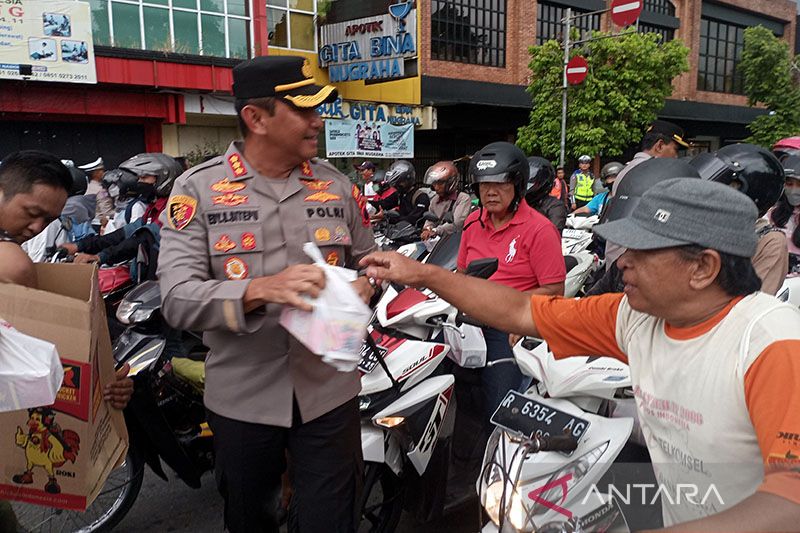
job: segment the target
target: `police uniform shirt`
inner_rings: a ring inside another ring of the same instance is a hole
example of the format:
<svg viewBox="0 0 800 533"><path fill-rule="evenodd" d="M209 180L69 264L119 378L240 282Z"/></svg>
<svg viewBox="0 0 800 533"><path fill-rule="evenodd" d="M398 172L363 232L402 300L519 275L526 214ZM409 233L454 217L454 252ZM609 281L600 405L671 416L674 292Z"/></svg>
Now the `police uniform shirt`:
<svg viewBox="0 0 800 533"><path fill-rule="evenodd" d="M206 359L205 405L213 412L235 420L286 427L291 427L294 396L304 423L326 413L359 394L360 386L358 372L338 372L304 347L277 323L283 306L274 303L245 315L242 300L251 279L277 274L291 265L312 263L302 250L304 242L315 242L328 263L357 269L358 261L376 248L360 190L332 166L322 161L306 161L292 171L282 191L244 161L240 144L232 143L226 154L187 171L177 180L162 220L159 278L163 300L162 309L167 322L179 329L204 331L204 343L211 349Z"/></svg>

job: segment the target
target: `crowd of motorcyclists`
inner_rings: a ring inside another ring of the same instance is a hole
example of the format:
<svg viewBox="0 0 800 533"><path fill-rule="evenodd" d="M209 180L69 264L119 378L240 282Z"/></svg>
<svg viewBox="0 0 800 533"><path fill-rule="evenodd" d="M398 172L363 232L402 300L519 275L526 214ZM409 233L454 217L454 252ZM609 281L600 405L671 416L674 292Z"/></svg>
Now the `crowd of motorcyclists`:
<svg viewBox="0 0 800 533"><path fill-rule="evenodd" d="M428 167L420 180L413 161L396 160L384 171L368 160L356 165L354 200L363 202L364 221L374 226L406 223L417 229L416 240L424 242L458 233L461 239L456 271L463 274L471 261L487 257L498 258L498 268L489 281L514 290L496 293L519 307L525 318L513 317L511 328L500 317L486 318L483 330L489 362L513 358L512 345L518 338L508 334L551 333L559 322L539 297L563 296L567 269L560 245L568 215L597 216L603 225L636 219L656 193L664 195L671 211L663 209L650 214L648 238L659 234L659 226L679 218L684 207L693 213L690 199L673 198L663 184L674 177L729 185L730 191L697 189L704 198L719 198L721 205L708 205L707 210L733 213L722 222L749 221L749 206L757 216L752 228L754 253L740 252L742 235L730 237L734 257L749 257L763 292L775 295L786 277L800 270L800 154L781 154L781 160L768 149L740 143L691 158L678 159L681 149L690 147L680 126L658 120L645 132L640 151L629 163L606 161L597 178L589 169L596 158L582 154L570 179L543 156L528 156L508 142L491 143L471 156L466 177L455 160L442 160ZM194 215L176 210L193 206L173 203L173 185L186 168L165 153L146 153L133 156L114 169L106 169L102 158L79 165L34 150L9 154L0 164L0 281L36 286L28 268L31 262L69 260L106 266L126 264L136 282L157 279L162 227L168 220L171 235L179 234ZM377 255L362 261L371 269L370 277L436 288L480 319L485 315L449 285L464 282L464 290L486 298L487 308L497 311L496 296L485 284L471 284L428 271L422 273L393 257ZM605 260L606 272L593 287L584 287L587 295L618 293L632 294L626 274L635 270L631 258L642 255L640 241L612 240L616 233L599 231L592 249ZM515 365L495 365L482 370L481 383L487 420L509 389L524 390L527 382ZM132 388L124 367L115 389L109 389L108 398L123 408ZM687 228L683 234L663 234L669 246L699 245L714 248L694 235L698 232ZM687 282L692 286L706 284L702 269L720 266L701 251L691 250L698 277ZM582 353L563 334L557 338L563 353ZM224 269L231 281L247 277L247 264L241 278L231 272L240 264L226 261ZM786 427L775 427L783 432L795 428L796 418L786 415ZM592 320L600 316L598 309L580 308ZM613 339L608 340L609 349L627 357ZM316 233L320 245L328 244L330 233ZM221 202L234 202L236 194L216 197ZM681 181L674 190L695 190ZM221 185L238 192L233 180ZM785 491L773 488L770 493L785 497ZM645 309L656 317L660 309L649 307ZM317 172L334 172L325 166ZM307 282L317 290L317 280Z"/></svg>

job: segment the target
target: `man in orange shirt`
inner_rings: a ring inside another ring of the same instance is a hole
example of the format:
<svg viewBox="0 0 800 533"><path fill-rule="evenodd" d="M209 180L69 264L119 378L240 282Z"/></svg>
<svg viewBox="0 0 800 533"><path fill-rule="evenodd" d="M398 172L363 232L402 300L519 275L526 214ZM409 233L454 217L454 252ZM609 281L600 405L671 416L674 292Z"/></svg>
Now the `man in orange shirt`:
<svg viewBox="0 0 800 533"><path fill-rule="evenodd" d="M755 222L758 213L752 201L726 185L695 179L676 178L661 182L646 193L629 217L593 228L599 235L628 249L617 264L622 271L626 292L578 299L536 296L413 261L393 253L375 253L361 260L370 277L429 288L473 318L503 331L544 338L557 358L581 355L609 355L629 364L639 418L660 486L692 486L701 494L718 494L709 500L662 501L664 522L669 531L797 531L800 517L800 311L762 292L750 259L756 249ZM594 327L567 331L562 325L579 320Z"/></svg>

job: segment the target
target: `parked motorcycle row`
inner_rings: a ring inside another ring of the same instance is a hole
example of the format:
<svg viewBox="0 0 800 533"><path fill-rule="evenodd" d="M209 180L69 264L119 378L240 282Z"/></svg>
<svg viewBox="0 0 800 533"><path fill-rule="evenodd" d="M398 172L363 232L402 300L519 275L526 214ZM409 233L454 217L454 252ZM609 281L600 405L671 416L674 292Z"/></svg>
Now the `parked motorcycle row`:
<svg viewBox="0 0 800 533"><path fill-rule="evenodd" d="M485 532L582 531L629 531L625 508L612 497L596 490L625 449L646 457L644 448L636 444L635 408L628 366L608 357L577 357L556 361L541 339L521 338L513 348L514 358L488 364L516 364L532 384L523 392L509 391L489 422L475 419L483 410L472 405L476 383L470 373L487 365L481 326L430 291L389 284L377 303L362 351L360 405L362 448L365 464L360 531L394 532L404 510L420 521L429 521L472 499L480 502ZM114 340L113 354L118 367L128 362L136 390L125 412L131 447L124 463L115 469L96 501L84 514L19 503L12 504L24 531L109 531L122 520L138 498L146 466L167 482L169 469L186 485L199 489L201 476L214 468L214 453L203 402L203 362L206 351L199 334L171 330L160 315L161 297L157 281L135 282L112 268L101 270ZM459 232L426 242L419 241L420 227L388 220L375 230L378 246L454 271L461 237ZM565 296L581 296L587 280L603 263L589 250L597 217L569 217L561 241L567 269ZM496 257L470 263L466 274L487 279L498 269ZM800 277L789 277L777 296L800 305Z"/></svg>

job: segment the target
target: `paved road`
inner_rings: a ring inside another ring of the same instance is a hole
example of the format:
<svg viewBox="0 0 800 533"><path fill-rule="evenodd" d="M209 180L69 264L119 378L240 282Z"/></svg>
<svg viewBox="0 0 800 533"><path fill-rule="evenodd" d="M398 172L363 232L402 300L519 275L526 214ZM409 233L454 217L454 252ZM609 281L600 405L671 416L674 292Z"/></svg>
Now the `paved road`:
<svg viewBox="0 0 800 533"><path fill-rule="evenodd" d="M156 533L176 532L197 533L219 533L223 531L222 513L223 505L214 485L213 475L207 473L202 480L202 488L195 490L176 480L166 483L147 469L141 492L130 512L114 531L118 533L140 533L145 531ZM404 514L397 532L404 533L426 533L443 532L464 533L478 531L478 511L474 505L465 505L438 521L423 525L417 523L409 516Z"/></svg>

